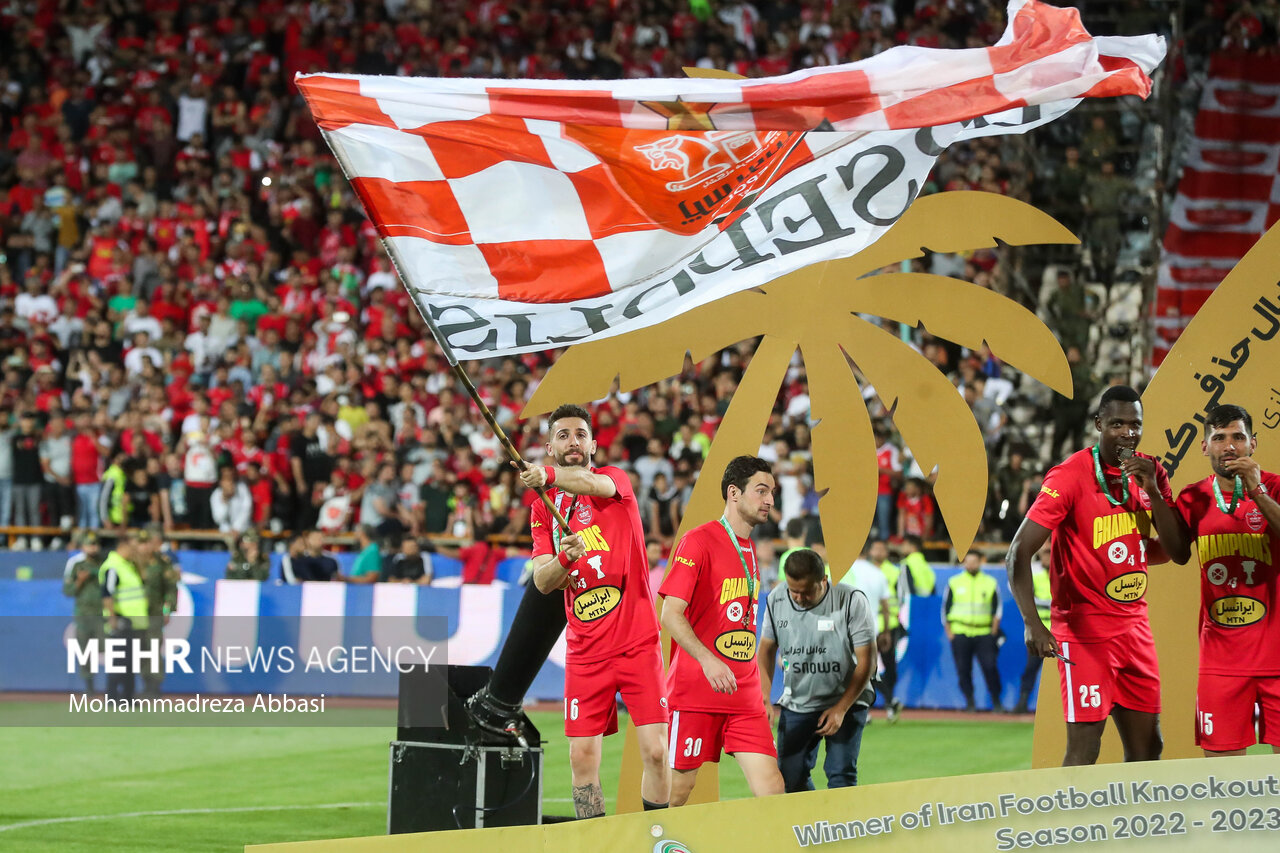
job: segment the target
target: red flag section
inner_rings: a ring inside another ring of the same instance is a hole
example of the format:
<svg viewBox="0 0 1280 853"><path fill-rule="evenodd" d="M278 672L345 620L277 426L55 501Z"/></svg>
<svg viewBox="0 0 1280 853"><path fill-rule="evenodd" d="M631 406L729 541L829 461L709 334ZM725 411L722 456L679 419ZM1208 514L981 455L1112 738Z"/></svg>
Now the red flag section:
<svg viewBox="0 0 1280 853"><path fill-rule="evenodd" d="M1273 57L1221 57L1214 57L1195 123L1196 137L1185 165L1164 243L1164 255L1159 273L1153 319L1155 329L1154 366L1160 364L1189 321L1221 281L1269 227L1280 218L1280 60Z"/></svg>

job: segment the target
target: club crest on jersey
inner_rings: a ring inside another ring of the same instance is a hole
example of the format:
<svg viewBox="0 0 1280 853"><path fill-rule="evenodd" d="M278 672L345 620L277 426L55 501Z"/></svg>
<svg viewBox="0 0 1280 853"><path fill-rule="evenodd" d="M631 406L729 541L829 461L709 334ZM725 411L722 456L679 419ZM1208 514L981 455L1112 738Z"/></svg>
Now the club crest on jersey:
<svg viewBox="0 0 1280 853"><path fill-rule="evenodd" d="M1214 585L1220 586L1226 583L1228 576L1228 570L1222 563L1214 563L1208 567L1206 571L1209 582Z"/></svg>
<svg viewBox="0 0 1280 853"><path fill-rule="evenodd" d="M726 609L726 618L731 622L737 623L741 622L744 614L744 609L741 603L737 601L732 601Z"/></svg>
<svg viewBox="0 0 1280 853"><path fill-rule="evenodd" d="M1217 624L1228 627L1241 627L1257 623L1265 617L1267 610L1265 603L1255 598L1244 596L1229 596L1214 601L1210 609L1210 618Z"/></svg>
<svg viewBox="0 0 1280 853"><path fill-rule="evenodd" d="M1265 526L1265 519L1262 513L1256 507L1245 514L1245 519L1246 523L1253 532L1261 532Z"/></svg>
<svg viewBox="0 0 1280 853"><path fill-rule="evenodd" d="M592 520L592 514L590 506L584 502L580 502L576 512L576 517L579 523L583 525L589 525Z"/></svg>
<svg viewBox="0 0 1280 853"><path fill-rule="evenodd" d="M735 630L722 633L716 639L714 645L718 652L725 657L731 660L743 662L752 660L755 655L756 637L753 631L742 630Z"/></svg>
<svg viewBox="0 0 1280 853"><path fill-rule="evenodd" d="M603 617L617 607L621 600L622 594L620 588L613 586L600 586L591 589L579 595L574 599L573 607L576 618L584 622L589 622Z"/></svg>
<svg viewBox="0 0 1280 853"><path fill-rule="evenodd" d="M1129 550L1127 546L1124 542L1116 541L1111 544L1108 550L1108 556L1111 561L1116 564L1121 564L1128 558Z"/></svg>
<svg viewBox="0 0 1280 853"><path fill-rule="evenodd" d="M1137 601L1143 598L1147 584L1147 576L1145 572L1130 572L1112 579L1106 586L1106 594L1115 601L1127 603Z"/></svg>

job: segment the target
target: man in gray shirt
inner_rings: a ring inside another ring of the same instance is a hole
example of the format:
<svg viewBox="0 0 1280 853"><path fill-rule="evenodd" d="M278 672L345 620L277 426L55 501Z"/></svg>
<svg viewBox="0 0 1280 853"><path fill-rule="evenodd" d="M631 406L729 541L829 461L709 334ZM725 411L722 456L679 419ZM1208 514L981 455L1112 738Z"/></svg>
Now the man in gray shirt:
<svg viewBox="0 0 1280 853"><path fill-rule="evenodd" d="M13 471L12 438L17 432L11 421L11 413L7 410L0 410L0 526L6 527L11 524L12 516L12 485Z"/></svg>
<svg viewBox="0 0 1280 853"><path fill-rule="evenodd" d="M362 523L367 524L381 536L398 533L403 530L398 511L398 485L395 481L396 473L395 466L390 463L382 463L376 470L375 480L366 486L360 505L360 518Z"/></svg>
<svg viewBox="0 0 1280 853"><path fill-rule="evenodd" d="M72 439L66 428L65 416L60 412L54 412L47 427L44 438L39 447L39 456L47 486L47 491L52 499L53 516L59 526L69 531L74 521L75 509L75 494L71 471ZM60 536L50 544L55 551L62 547L63 541Z"/></svg>
<svg viewBox="0 0 1280 853"><path fill-rule="evenodd" d="M792 551L785 564L785 587L778 585L769 595L758 654L766 702L771 697L776 655L780 649L785 672L777 739L778 761L787 792L814 790L810 774L815 765L819 742L826 739L824 770L831 788L857 785L857 759L874 692L868 685L873 674L876 633L875 614L861 590L828 582L823 558L809 548Z"/></svg>

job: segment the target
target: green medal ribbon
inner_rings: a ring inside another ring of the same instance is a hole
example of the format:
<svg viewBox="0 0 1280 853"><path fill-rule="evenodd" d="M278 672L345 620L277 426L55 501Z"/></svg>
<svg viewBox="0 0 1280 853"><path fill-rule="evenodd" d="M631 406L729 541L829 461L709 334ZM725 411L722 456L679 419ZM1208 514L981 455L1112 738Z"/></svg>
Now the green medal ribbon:
<svg viewBox="0 0 1280 853"><path fill-rule="evenodd" d="M721 516L720 523L728 536L739 558L747 580L749 604L742 622L745 629L750 623L750 608L756 599L757 578L753 576L748 566L744 553L739 545L735 534L727 521L727 517Z"/></svg>
<svg viewBox="0 0 1280 853"><path fill-rule="evenodd" d="M1111 505L1118 507L1126 504L1129 496L1129 475L1122 471L1121 482L1121 490L1124 497L1118 501L1110 492L1104 477L1098 445L1092 447L1092 454L1096 478L1101 490Z"/></svg>
<svg viewBox="0 0 1280 853"><path fill-rule="evenodd" d="M1217 506L1224 514L1233 515L1243 494L1243 490L1242 479L1238 476L1234 477L1233 489L1230 507L1227 506L1223 497L1219 484L1217 475L1213 475L1212 480L1213 490Z"/></svg>

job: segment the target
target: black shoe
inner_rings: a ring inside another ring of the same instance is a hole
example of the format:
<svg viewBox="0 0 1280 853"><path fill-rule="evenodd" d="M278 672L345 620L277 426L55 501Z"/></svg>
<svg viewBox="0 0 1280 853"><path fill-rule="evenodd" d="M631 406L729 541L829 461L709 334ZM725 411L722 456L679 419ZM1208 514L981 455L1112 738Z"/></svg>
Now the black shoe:
<svg viewBox="0 0 1280 853"><path fill-rule="evenodd" d="M973 701L968 701L963 709L965 713L972 713L976 712L976 707Z"/></svg>
<svg viewBox="0 0 1280 853"><path fill-rule="evenodd" d="M1029 713L1029 709L1026 701L1020 701L1011 712L1015 714L1024 715Z"/></svg>
<svg viewBox="0 0 1280 853"><path fill-rule="evenodd" d="M486 733L518 742L523 742L523 727L520 717L522 708L504 703L492 697L486 686L468 699L464 706L471 721L476 727Z"/></svg>

